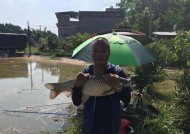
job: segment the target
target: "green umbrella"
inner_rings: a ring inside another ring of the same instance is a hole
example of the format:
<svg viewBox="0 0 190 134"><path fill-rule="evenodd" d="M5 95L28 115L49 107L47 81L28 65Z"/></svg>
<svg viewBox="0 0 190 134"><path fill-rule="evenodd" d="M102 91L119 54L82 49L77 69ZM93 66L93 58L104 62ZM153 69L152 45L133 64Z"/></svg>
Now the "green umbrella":
<svg viewBox="0 0 190 134"><path fill-rule="evenodd" d="M101 37L105 38L109 41L110 47L110 55L109 62L114 64L117 65L137 66L141 66L142 65L156 60L155 56L145 47L139 42L133 38L131 37L118 34L116 32L112 32L114 33L111 33L100 35L95 36L87 40L74 49L72 56L73 59L77 59L92 63L93 62L91 58L92 50L92 42L97 38Z"/></svg>
<svg viewBox="0 0 190 134"><path fill-rule="evenodd" d="M111 33L114 31L114 32L118 32L116 33L122 35L126 36L129 36L137 40L138 41L144 46L154 41L153 40L153 39L150 38L145 35L144 33L137 31L129 29L115 29L111 30L101 32L93 34L95 35L100 35L104 34Z"/></svg>

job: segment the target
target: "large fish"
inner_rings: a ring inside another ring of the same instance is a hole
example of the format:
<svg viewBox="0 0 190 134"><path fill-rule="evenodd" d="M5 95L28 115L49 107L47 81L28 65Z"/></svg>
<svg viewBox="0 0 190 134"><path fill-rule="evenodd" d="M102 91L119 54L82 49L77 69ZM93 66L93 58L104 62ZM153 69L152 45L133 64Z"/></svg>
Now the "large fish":
<svg viewBox="0 0 190 134"><path fill-rule="evenodd" d="M82 101L85 102L89 97L90 96L103 96L110 95L116 92L116 89L112 89L111 87L104 83L103 82L104 77L90 76L89 78L84 85L82 89ZM58 83L46 83L45 86L46 88L51 90L50 95L49 94L50 99L53 99L62 92L72 92L72 90L71 88L74 84L76 79L72 79L64 82ZM120 81L123 85L125 85L129 84L129 80L125 78L119 77Z"/></svg>

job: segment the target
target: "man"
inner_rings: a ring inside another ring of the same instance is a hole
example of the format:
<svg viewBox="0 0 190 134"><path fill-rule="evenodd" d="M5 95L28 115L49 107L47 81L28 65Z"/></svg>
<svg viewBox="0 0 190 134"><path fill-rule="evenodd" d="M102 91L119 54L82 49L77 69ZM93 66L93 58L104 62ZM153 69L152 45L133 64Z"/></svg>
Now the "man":
<svg viewBox="0 0 190 134"><path fill-rule="evenodd" d="M88 79L90 74L91 75L104 76L105 80L103 81L111 87L117 89L123 89L119 92L117 92L111 95L103 96L100 97L92 96L84 103L83 116L83 126L82 128L83 134L118 134L120 125L120 100L122 100L126 106L129 102L131 98L130 90L126 87L123 87L118 78L121 77L126 77L126 76L123 70L116 66L112 64L108 63L108 61L110 54L110 49L108 41L104 38L97 38L93 43L92 52L93 50L92 56L93 64L86 67L83 71L79 73L76 79L75 83L72 88L73 90L72 94L72 98L74 105L79 106L82 102L81 98L82 94L82 90L81 90L83 86Z"/></svg>

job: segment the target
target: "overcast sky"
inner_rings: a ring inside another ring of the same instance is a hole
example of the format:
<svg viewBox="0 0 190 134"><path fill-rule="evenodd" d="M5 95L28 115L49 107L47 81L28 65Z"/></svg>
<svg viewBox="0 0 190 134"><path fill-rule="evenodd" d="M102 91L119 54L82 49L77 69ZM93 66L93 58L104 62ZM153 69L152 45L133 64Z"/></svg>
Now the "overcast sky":
<svg viewBox="0 0 190 134"><path fill-rule="evenodd" d="M107 7L114 6L115 8L116 3L120 3L120 0L0 0L0 23L11 23L11 24L20 26L22 28L27 28L27 21L29 21L30 25L30 27L36 29L40 29L40 25L43 30L46 26L46 29L51 31L56 34L57 34L57 26L56 28L57 19L55 15L55 12L74 11L101 11L105 11L106 6Z"/></svg>

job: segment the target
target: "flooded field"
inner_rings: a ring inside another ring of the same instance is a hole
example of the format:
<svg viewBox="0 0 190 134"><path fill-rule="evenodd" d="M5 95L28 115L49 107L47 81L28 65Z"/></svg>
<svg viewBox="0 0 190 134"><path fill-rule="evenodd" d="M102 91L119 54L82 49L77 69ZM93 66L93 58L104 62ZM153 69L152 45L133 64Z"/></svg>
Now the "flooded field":
<svg viewBox="0 0 190 134"><path fill-rule="evenodd" d="M67 107L71 102L71 98L67 98L65 94L59 95L56 99L52 100L49 99L49 91L44 86L45 83L52 82L58 82L68 80L74 78L77 74L83 67L78 65L69 64L45 60L41 61L30 60L26 59L2 58L0 60L0 71L1 69L0 78L0 125L0 134L38 133L41 131L55 131L60 129L64 124L64 120L66 115L68 114Z"/></svg>

